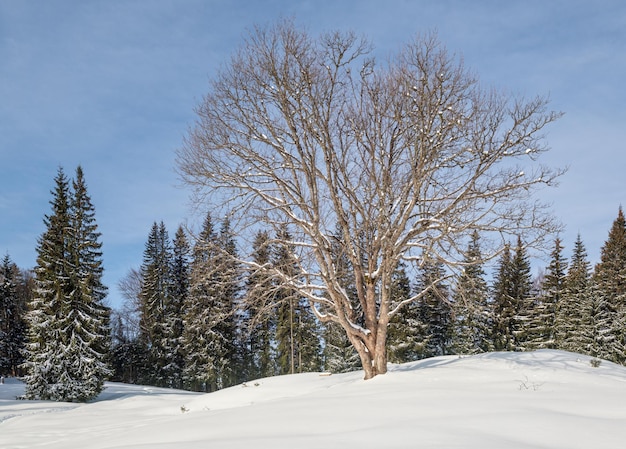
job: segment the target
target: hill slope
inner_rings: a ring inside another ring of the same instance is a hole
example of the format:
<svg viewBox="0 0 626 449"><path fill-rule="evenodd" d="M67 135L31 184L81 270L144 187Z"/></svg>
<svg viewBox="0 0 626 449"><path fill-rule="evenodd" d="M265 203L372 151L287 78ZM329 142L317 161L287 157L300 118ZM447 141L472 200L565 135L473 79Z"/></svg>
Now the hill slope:
<svg viewBox="0 0 626 449"><path fill-rule="evenodd" d="M0 448L185 448L277 448L286 447L303 449L344 447L505 448L622 448L626 437L626 368L603 361L599 367L592 367L588 357L560 351L545 350L528 353L492 353L460 358L456 356L442 357L391 367L389 374L363 382L361 372L327 376L312 373L261 379L214 393L202 395L177 391L110 383L96 402L84 404L14 401L23 386L15 381L0 386Z"/></svg>

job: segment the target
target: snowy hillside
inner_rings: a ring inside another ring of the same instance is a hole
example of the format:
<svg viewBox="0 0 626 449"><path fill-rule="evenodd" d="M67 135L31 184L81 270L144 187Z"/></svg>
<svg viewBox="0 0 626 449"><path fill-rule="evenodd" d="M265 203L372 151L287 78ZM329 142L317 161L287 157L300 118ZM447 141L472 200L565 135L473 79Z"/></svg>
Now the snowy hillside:
<svg viewBox="0 0 626 449"><path fill-rule="evenodd" d="M361 372L328 376L313 373L262 379L207 395L111 383L95 403L84 404L20 401L14 399L23 392L23 386L12 378L0 387L0 448L7 449L46 447L70 449L99 448L284 448L313 449L342 447L422 448L612 448L623 447L626 436L626 368L603 361L599 367L592 367L589 357L558 351L540 351L529 353L493 353L461 358L455 356L434 358L392 367L388 374L363 382Z"/></svg>

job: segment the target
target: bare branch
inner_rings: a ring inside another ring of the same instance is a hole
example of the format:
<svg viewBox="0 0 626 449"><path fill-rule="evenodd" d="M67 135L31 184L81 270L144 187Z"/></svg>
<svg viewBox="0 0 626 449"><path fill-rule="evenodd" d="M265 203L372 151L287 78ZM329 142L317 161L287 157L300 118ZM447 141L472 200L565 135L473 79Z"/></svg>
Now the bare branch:
<svg viewBox="0 0 626 449"><path fill-rule="evenodd" d="M554 185L563 171L545 167L538 162L547 149L543 134L546 127L561 115L547 110L547 101L539 97L529 101L509 97L482 87L457 59L451 58L433 34L418 38L404 47L386 66L377 66L370 56L371 45L349 33L332 33L315 40L289 22L281 22L272 28L255 30L213 83L197 111L198 119L178 153L178 166L183 180L198 191L213 209L233 214L241 225L254 230L259 223L278 229L287 223L294 231L293 245L301 272L298 279L273 267L251 265L251 269L269 272L307 297L319 319L340 323L358 350L368 377L385 371L386 354L384 349L388 320L403 304L390 305L390 278L401 259L419 267L427 259L444 261L452 271L463 264L461 254L468 237L477 230L486 244L492 242L487 258L496 254L507 240L522 233L529 244L540 244L543 237L558 228L547 207L534 198L540 188ZM332 242L338 228L345 255L351 264L364 326L355 322L353 306L338 276Z"/></svg>

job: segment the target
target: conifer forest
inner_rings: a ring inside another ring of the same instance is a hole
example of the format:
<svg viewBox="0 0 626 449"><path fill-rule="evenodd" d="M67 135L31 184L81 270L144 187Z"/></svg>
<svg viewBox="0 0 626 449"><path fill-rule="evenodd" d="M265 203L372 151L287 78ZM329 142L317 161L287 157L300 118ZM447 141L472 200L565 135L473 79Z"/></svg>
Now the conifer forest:
<svg viewBox="0 0 626 449"><path fill-rule="evenodd" d="M38 263L34 270L18 268L6 254L0 268L0 372L6 376L25 376L28 398L80 401L90 400L101 391L105 379L197 391L212 391L261 377L313 371L345 372L360 369L360 359L342 328L317 321L306 300L279 279L258 273L237 262L244 256L258 265L280 265L296 271L293 249L281 243L290 239L288 227L282 228L280 239L261 229L256 233L246 256L237 254L237 240L227 219L217 224L208 213L198 234L192 235L179 226L172 239L163 223L153 223L146 240L142 266L131 270L118 286L126 301L115 311L104 305L107 288L100 283L102 259L95 215L80 166L74 180L69 180L61 169L55 179L51 214L45 217L47 229L37 243ZM566 350L626 364L626 220L620 207L595 267L591 266L582 238L578 237L568 255L558 236L551 243L549 263L533 276L530 256L521 238L506 245L495 261L482 261L479 233L473 233L465 249L466 266L458 276L448 276L443 261L431 261L413 274L401 263L394 272L392 291L397 298L408 298L434 280L436 286L393 317L389 325L387 348L390 362L401 363L440 355L471 354L493 351L527 351L545 348ZM345 287L348 293L356 289L347 274L352 267L336 245L335 262L345 274Z"/></svg>

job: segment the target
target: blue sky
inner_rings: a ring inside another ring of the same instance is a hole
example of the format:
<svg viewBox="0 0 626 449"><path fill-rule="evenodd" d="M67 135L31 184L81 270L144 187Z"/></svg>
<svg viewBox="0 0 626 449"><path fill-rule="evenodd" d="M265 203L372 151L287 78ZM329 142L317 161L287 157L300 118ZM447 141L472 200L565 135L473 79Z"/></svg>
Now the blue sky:
<svg viewBox="0 0 626 449"><path fill-rule="evenodd" d="M562 236L568 258L577 234L581 234L592 262L596 261L620 205L626 203L626 3L621 0L500 1L420 0L85 0L0 0L0 254L8 253L20 267L34 267L36 241L44 230L43 217L50 212L50 191L59 166L71 177L77 165L82 165L102 236L106 282L113 307L121 301L116 285L129 269L140 265L146 239L153 221L164 221L172 237L179 223L197 224L203 214L191 208L188 190L181 186L175 172L175 152L194 119L193 108L207 91L209 79L235 50L250 27L288 17L314 34L334 29L351 30L370 38L382 58L419 33L434 30L451 52L458 53L484 83L521 96L549 95L552 108L566 115L548 129L547 140L551 150L545 160L550 165L570 166L559 187L542 192L542 199L554 203L554 213L567 226Z"/></svg>

